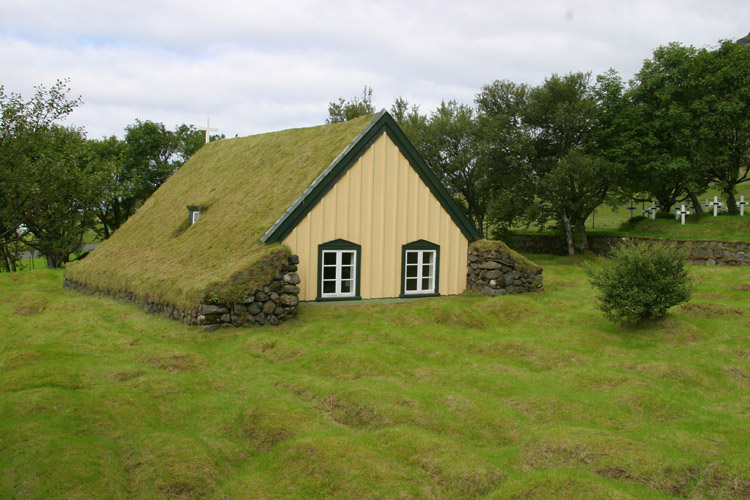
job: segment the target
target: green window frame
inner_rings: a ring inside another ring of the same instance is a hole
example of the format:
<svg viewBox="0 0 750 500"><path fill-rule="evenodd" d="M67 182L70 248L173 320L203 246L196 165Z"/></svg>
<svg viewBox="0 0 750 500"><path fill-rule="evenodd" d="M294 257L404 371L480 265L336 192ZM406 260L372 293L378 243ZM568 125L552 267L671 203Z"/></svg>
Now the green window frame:
<svg viewBox="0 0 750 500"><path fill-rule="evenodd" d="M357 244L342 239L338 239L318 245L318 291L316 301L354 300L361 300L360 291L361 259L361 246Z"/></svg>
<svg viewBox="0 0 750 500"><path fill-rule="evenodd" d="M439 296L440 246L425 240L418 240L402 246L401 298Z"/></svg>
<svg viewBox="0 0 750 500"><path fill-rule="evenodd" d="M196 223L200 215L200 210L198 206L192 205L188 205L187 208L189 212L188 222L189 224L187 225L191 226Z"/></svg>

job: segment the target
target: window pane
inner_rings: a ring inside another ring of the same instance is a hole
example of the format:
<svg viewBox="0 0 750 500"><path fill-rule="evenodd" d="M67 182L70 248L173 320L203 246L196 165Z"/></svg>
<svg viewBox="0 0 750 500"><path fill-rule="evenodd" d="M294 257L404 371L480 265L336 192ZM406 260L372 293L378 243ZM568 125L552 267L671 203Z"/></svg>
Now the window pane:
<svg viewBox="0 0 750 500"><path fill-rule="evenodd" d="M413 278L417 277L418 267L419 266L413 265L407 265L406 270L406 277L409 278Z"/></svg>
<svg viewBox="0 0 750 500"><path fill-rule="evenodd" d="M432 275L432 266L430 265L423 265L422 268L422 276L425 277L431 277Z"/></svg>
<svg viewBox="0 0 750 500"><path fill-rule="evenodd" d="M324 267L323 270L323 279L326 280L335 280L336 274L336 268L334 267Z"/></svg>
<svg viewBox="0 0 750 500"><path fill-rule="evenodd" d="M342 253L342 264L345 265L352 265L353 261L354 253L352 252L346 252Z"/></svg>
<svg viewBox="0 0 750 500"><path fill-rule="evenodd" d="M323 293L326 294L331 294L335 293L335 281L324 281L323 284Z"/></svg>
<svg viewBox="0 0 750 500"><path fill-rule="evenodd" d="M324 252L323 255L323 259L324 265L335 265L336 263L336 253L334 252Z"/></svg>
<svg viewBox="0 0 750 500"><path fill-rule="evenodd" d="M418 256L417 252L410 251L406 251L406 260L407 264L417 264L418 262Z"/></svg>
<svg viewBox="0 0 750 500"><path fill-rule="evenodd" d="M341 278L344 279L351 279L352 277L352 267L350 266L345 266L341 268Z"/></svg>
<svg viewBox="0 0 750 500"><path fill-rule="evenodd" d="M433 281L429 278L423 278L422 281L422 291L429 292L433 291L432 290L431 281Z"/></svg>
<svg viewBox="0 0 750 500"><path fill-rule="evenodd" d="M341 282L341 293L344 294L348 294L352 292L352 286L353 282L350 280L345 280Z"/></svg>
<svg viewBox="0 0 750 500"><path fill-rule="evenodd" d="M405 286L406 291L417 291L417 282L418 280L414 278L415 279L407 279L406 282L406 288Z"/></svg>
<svg viewBox="0 0 750 500"><path fill-rule="evenodd" d="M434 253L431 251L427 251L423 253L423 262L424 264L428 264L433 262Z"/></svg>

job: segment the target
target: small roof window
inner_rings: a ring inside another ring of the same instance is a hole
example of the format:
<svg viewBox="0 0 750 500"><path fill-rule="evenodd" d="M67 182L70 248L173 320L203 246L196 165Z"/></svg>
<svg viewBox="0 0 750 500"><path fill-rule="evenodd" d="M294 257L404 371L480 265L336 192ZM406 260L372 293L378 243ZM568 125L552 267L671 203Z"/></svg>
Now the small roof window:
<svg viewBox="0 0 750 500"><path fill-rule="evenodd" d="M192 225L196 223L199 218L200 214L200 210L198 206L192 205L188 205L187 208L189 212L189 225Z"/></svg>

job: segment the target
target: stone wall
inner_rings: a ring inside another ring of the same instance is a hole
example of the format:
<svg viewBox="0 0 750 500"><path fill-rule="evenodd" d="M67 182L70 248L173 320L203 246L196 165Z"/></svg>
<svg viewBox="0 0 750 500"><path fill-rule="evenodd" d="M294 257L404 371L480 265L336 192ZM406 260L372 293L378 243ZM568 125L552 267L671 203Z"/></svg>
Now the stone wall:
<svg viewBox="0 0 750 500"><path fill-rule="evenodd" d="M510 249L503 242L482 240L471 244L469 248L467 276L467 289L477 291L490 296L538 291L543 288L542 268L536 265Z"/></svg>
<svg viewBox="0 0 750 500"><path fill-rule="evenodd" d="M631 237L627 239L642 241L648 243L664 243L674 245L685 252L689 261L697 265L738 266L750 266L750 243L746 242L719 241L713 240L680 240L640 237ZM602 255L607 255L611 247L622 242L624 237L592 235L589 239L590 248L595 253Z"/></svg>
<svg viewBox="0 0 750 500"><path fill-rule="evenodd" d="M704 265L719 265L750 266L750 243L746 242L711 240L683 240L655 238L632 236L627 239L653 243L657 242L675 245L686 252L688 260L695 264ZM525 253L537 253L557 255L567 255L567 247L565 241L560 236L541 234L521 234L512 236L509 240L509 244L514 250ZM623 236L588 235L589 248L596 254L607 255L611 247L623 241Z"/></svg>
<svg viewBox="0 0 750 500"><path fill-rule="evenodd" d="M133 303L146 312L179 321L188 325L200 325L204 331L241 326L245 327L268 324L276 325L297 315L300 278L297 273L298 256L292 254L287 263L271 281L248 292L246 298L241 302L229 304L211 303L203 303L192 309L180 309L170 305L142 299L130 292L116 292L89 288L66 278L62 287L87 294L106 296L119 300Z"/></svg>
<svg viewBox="0 0 750 500"><path fill-rule="evenodd" d="M513 250L524 253L533 254L567 255L568 253L566 240L558 235L540 234L513 234L507 238L506 242Z"/></svg>

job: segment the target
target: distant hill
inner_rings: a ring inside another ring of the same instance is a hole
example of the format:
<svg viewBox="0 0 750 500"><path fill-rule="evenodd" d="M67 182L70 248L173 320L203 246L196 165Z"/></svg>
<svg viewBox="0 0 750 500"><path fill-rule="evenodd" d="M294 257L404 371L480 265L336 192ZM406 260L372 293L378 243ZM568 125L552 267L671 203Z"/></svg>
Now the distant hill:
<svg viewBox="0 0 750 500"><path fill-rule="evenodd" d="M750 45L750 32L749 34L742 38L738 40L737 41L738 44L745 45Z"/></svg>

